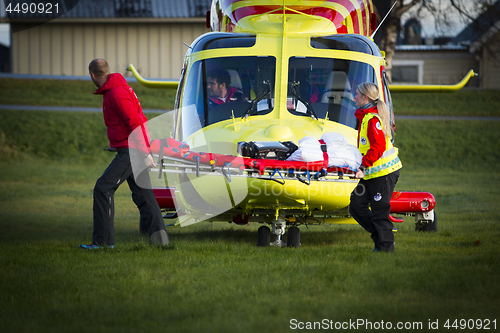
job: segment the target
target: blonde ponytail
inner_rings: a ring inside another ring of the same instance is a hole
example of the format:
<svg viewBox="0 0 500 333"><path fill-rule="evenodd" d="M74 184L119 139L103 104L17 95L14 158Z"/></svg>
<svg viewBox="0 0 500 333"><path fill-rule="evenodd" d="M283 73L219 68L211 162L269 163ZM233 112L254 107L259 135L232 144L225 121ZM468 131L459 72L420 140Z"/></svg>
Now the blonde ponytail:
<svg viewBox="0 0 500 333"><path fill-rule="evenodd" d="M378 115L381 119L384 134L391 140L392 136L390 125L390 121L389 112L387 105L380 99L378 86L376 84L368 82L364 82L366 83L361 83L358 87L359 92L367 96L369 100L369 102L377 106Z"/></svg>

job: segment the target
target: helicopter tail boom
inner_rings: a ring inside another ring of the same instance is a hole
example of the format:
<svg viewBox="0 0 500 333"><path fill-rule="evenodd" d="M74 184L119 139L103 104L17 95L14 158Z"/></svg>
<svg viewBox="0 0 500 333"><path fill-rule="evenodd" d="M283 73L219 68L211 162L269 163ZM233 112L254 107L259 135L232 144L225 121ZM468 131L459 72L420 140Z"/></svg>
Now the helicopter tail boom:
<svg viewBox="0 0 500 333"><path fill-rule="evenodd" d="M454 92L459 90L463 88L467 83L471 77L479 75L472 70L470 70L464 78L458 83L454 85L393 85L389 85L390 92L416 92L420 93L431 92Z"/></svg>

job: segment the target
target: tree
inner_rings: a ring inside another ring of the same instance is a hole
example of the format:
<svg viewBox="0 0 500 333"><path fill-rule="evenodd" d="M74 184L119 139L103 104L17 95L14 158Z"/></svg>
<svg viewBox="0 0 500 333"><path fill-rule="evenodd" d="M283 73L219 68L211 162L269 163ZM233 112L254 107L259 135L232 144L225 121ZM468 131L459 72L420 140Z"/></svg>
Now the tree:
<svg viewBox="0 0 500 333"><path fill-rule="evenodd" d="M487 43L489 39L500 32L500 0L493 3L491 0L478 0L475 7L477 8L480 14L476 17L468 11L464 9L461 4L463 0L450 0L451 5L464 19L472 22L457 37L457 39L469 39L472 43L470 46L470 51L473 52L482 49L486 50L490 55L493 58L499 59L498 54L494 49L498 49L498 45L494 46Z"/></svg>
<svg viewBox="0 0 500 333"><path fill-rule="evenodd" d="M398 35L401 29L401 16L411 8L422 2L427 2L430 0L415 0L405 1L399 0L396 5L387 17L378 32L375 39L381 50L385 51L387 65L386 66L386 71L389 81L391 81L392 61L394 54ZM386 16L394 3L394 0L373 0L374 9L377 14L378 22L380 25L381 20Z"/></svg>
<svg viewBox="0 0 500 333"><path fill-rule="evenodd" d="M459 14L465 24L472 22L479 13L486 11L491 11L493 0L398 0L398 2L386 19L375 37L375 41L379 46L381 50L385 51L387 64L386 69L389 81L391 81L392 61L394 55L398 35L401 30L401 16L411 10L414 18L421 18L427 15L431 15L435 18L436 31L444 31L450 26L452 16ZM372 0L379 23L389 11L396 0ZM480 34L485 32L479 30L484 29L478 25L476 33Z"/></svg>

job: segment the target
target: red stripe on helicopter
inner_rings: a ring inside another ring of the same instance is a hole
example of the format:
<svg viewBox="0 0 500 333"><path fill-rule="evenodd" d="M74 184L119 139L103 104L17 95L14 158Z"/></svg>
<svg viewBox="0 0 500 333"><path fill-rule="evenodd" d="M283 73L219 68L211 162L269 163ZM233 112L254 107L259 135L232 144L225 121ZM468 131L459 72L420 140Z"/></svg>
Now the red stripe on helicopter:
<svg viewBox="0 0 500 333"><path fill-rule="evenodd" d="M367 20L367 30L366 35L369 36L370 36L372 32L371 29L371 19L372 19L371 15L373 11L372 4L372 2L371 1L367 1L367 15L369 15L369 20Z"/></svg>
<svg viewBox="0 0 500 333"><path fill-rule="evenodd" d="M352 11L350 14L353 26L353 32L356 34L360 34L360 24L359 24L357 11L355 10L356 11Z"/></svg>
<svg viewBox="0 0 500 333"><path fill-rule="evenodd" d="M351 0L324 0L327 2L333 3L341 5L346 8L349 12L356 10L356 7ZM246 1L244 2L248 2L248 0L223 0L222 3L222 8L225 9L236 3ZM370 1L368 0L355 0L360 8L363 9L365 8L365 5L368 6L369 11L371 11L370 5ZM307 1L303 2L303 6L307 6ZM277 8L281 7L283 6L277 6L279 7Z"/></svg>
<svg viewBox="0 0 500 333"><path fill-rule="evenodd" d="M356 35L360 33L360 26L358 20L358 13L354 4L349 0L325 0L328 2L339 4L344 7L348 12L349 10L350 15L353 25L353 31ZM342 29L338 29L337 32L342 33L348 33L347 28L347 26L344 27L346 28L342 27ZM361 8L365 8L364 7L363 1L358 0L358 3Z"/></svg>
<svg viewBox="0 0 500 333"><path fill-rule="evenodd" d="M371 19L370 14L369 5L369 1L367 1L368 5L367 6L363 5L365 4L361 5L361 16L362 20L363 28L364 35L369 36L370 34L368 21ZM367 11L368 8L368 13Z"/></svg>
<svg viewBox="0 0 500 333"><path fill-rule="evenodd" d="M362 22L360 23L358 17L358 12L356 6L349 0L325 0L328 2L336 3L341 5L345 7L349 12L352 20L354 33L359 34L364 34L368 35L366 16L366 8L365 3L369 7L370 0L366 1L361 0L357 0L358 6L361 13ZM362 28L361 26L362 23Z"/></svg>
<svg viewBox="0 0 500 333"><path fill-rule="evenodd" d="M353 25L353 32L360 34L369 35L368 26L368 22L369 18L367 16L371 11L371 4L369 0L324 0L328 3L337 4L344 7L350 14ZM320 16L328 19L334 23L339 33L347 33L347 27L344 27L340 22L340 16L335 9L323 7L312 7L308 6L306 1L303 6L287 6L287 8L291 8L302 12L306 14ZM237 21L248 16L261 14L282 8L282 6L276 5L258 5L254 6L247 6L235 9L232 13L227 13L228 16L232 24L236 24ZM234 4L240 2L248 0L224 0L220 2L225 10ZM358 10L360 11L361 17L361 22L359 21ZM294 12L285 11L285 14L294 14ZM275 14L280 14L283 12L275 12ZM343 16L342 21L346 18ZM305 10L302 8L310 8Z"/></svg>
<svg viewBox="0 0 500 333"><path fill-rule="evenodd" d="M346 8L350 13L353 24L354 33L359 34L363 34L369 36L368 26L367 22L368 16L371 12L371 2L368 0L367 1L361 0L357 0L358 6L361 13L361 23L359 22L358 13L355 5L349 0L325 0L328 2L339 4ZM341 34L343 31L338 30ZM347 33L347 31L344 32Z"/></svg>

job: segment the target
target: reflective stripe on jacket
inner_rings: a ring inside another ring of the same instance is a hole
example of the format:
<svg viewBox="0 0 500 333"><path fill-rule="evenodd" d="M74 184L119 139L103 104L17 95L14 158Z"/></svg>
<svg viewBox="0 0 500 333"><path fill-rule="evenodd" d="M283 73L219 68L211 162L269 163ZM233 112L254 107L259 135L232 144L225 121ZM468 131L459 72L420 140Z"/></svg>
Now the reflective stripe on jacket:
<svg viewBox="0 0 500 333"><path fill-rule="evenodd" d="M398 156L398 149L393 146L390 139L386 136L386 147L382 156L374 162L372 166L368 167L364 173L364 180L380 177L391 173L402 168L402 164ZM374 117L377 117L382 127L383 125L381 119L377 114L371 113L367 113L362 120L359 130L359 139L358 146L362 155L366 154L370 148L370 142L368 136L368 129L370 120Z"/></svg>

